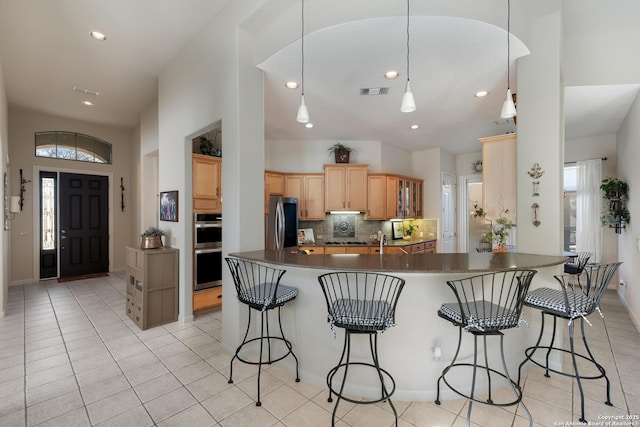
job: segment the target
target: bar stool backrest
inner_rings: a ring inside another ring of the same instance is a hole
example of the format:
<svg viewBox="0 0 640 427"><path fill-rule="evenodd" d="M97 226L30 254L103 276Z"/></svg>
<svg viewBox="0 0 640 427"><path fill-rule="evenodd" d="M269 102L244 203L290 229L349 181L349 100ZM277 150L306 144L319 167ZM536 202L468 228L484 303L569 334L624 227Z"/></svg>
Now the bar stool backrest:
<svg viewBox="0 0 640 427"><path fill-rule="evenodd" d="M524 300L533 277L537 272L533 270L509 270L478 275L458 280L446 281L457 299L457 303L442 304L439 315L453 321L471 332L490 332L517 327L521 320L521 313Z"/></svg>
<svg viewBox="0 0 640 427"><path fill-rule="evenodd" d="M287 301L281 301L281 296L278 291L279 282L286 270L278 269L250 261L229 257L225 259L229 267L235 286L238 299L253 308L260 311L276 307Z"/></svg>
<svg viewBox="0 0 640 427"><path fill-rule="evenodd" d="M578 252L576 258L570 262L564 264L564 272L570 274L580 274L583 270L586 265L592 254L589 252Z"/></svg>
<svg viewBox="0 0 640 427"><path fill-rule="evenodd" d="M343 271L328 273L318 277L322 289L326 300L328 312L328 320L331 325L357 331L384 331L395 324L395 312L398 300L405 283L404 279L380 273Z"/></svg>
<svg viewBox="0 0 640 427"><path fill-rule="evenodd" d="M561 285L564 296L564 305L566 317L575 318L579 316L586 316L592 313L596 309L614 274L621 263L587 265L581 274L576 275L572 274L568 274L556 275L555 277Z"/></svg>

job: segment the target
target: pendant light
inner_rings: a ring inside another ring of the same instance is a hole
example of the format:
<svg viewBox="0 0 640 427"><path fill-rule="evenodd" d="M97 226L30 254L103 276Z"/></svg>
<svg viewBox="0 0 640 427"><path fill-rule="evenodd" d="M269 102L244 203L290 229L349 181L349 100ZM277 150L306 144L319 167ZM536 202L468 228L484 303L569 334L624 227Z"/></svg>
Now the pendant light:
<svg viewBox="0 0 640 427"><path fill-rule="evenodd" d="M302 0L301 29L302 36L301 37L301 46L302 44L301 53L301 91L302 95L300 104L298 109L297 118L296 117L297 122L305 124L309 122L310 119L307 107L306 106L304 98L304 90L305 86L304 79L304 0Z"/></svg>
<svg viewBox="0 0 640 427"><path fill-rule="evenodd" d="M412 91L411 90L409 74L410 62L409 64L410 52L410 44L409 21L410 10L409 7L409 0L407 0L407 22L406 26L407 38L407 80L404 94L402 100L400 111L405 113L412 112L416 110L416 106Z"/></svg>
<svg viewBox="0 0 640 427"><path fill-rule="evenodd" d="M512 94L510 88L510 0L507 0L508 10L507 37L507 81L507 92L505 101L504 101L500 117L503 119L507 119L512 118L516 116L516 108L514 103Z"/></svg>

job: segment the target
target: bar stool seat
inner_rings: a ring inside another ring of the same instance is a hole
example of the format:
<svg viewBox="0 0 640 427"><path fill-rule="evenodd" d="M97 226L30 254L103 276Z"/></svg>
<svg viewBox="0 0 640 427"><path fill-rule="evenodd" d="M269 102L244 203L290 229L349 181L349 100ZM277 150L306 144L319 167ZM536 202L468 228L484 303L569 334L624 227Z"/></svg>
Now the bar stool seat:
<svg viewBox="0 0 640 427"><path fill-rule="evenodd" d="M532 270L511 270L508 271L488 273L448 282L456 298L456 302L442 304L438 312L439 317L443 318L459 328L458 345L451 363L443 370L437 382L437 394L435 403L440 405L440 386L442 381L452 391L468 400L467 425L471 424L472 407L474 402L490 405L501 406L521 405L529 418L529 425L533 423L531 415L522 401L522 391L516 382L512 380L508 372L504 355L503 330L518 327L521 321L521 313L526 293L536 272ZM506 402L494 402L492 394L492 381L500 378L504 379L514 393L514 400ZM473 363L462 363L457 361L461 349L463 331L472 334L474 339ZM460 368L472 368L470 391L461 390L460 386L452 384L448 375ZM500 340L501 371L490 366L488 354L489 347L487 337L498 336ZM487 381L488 394L480 399L476 394L476 382L479 370L485 373ZM478 337L482 337L484 348L484 365L478 362Z"/></svg>
<svg viewBox="0 0 640 427"><path fill-rule="evenodd" d="M335 328L344 329L345 335L342 354L337 365L331 368L327 376L327 384L329 391L328 401L333 402L333 395L337 396L332 415L332 426L335 425L336 414L339 403L343 400L356 404L372 404L387 401L391 407L397 424L397 412L391 400L396 387L395 381L388 371L380 367L377 343L378 332L383 332L395 325L395 313L397 302L406 281L400 278L380 273L354 272L334 272L319 276L318 279L326 299L328 314L327 319L335 335ZM380 382L380 397L371 399L353 399L344 394L349 368L354 366L374 368L375 376ZM355 361L350 360L351 348L351 337L358 334L368 335L371 362ZM339 371L343 371L342 379L338 388L333 382L335 376Z"/></svg>
<svg viewBox="0 0 640 427"><path fill-rule="evenodd" d="M544 287L536 289L528 293L524 302L525 306L540 310L541 314L541 324L540 333L535 345L525 350L525 358L519 367L518 383L520 383L523 366L529 361L545 369L545 377L550 377L550 372L576 379L581 398L581 413L580 422L586 423L584 404L584 393L582 380L592 380L604 378L606 382L606 398L605 405L612 406L610 398L610 381L603 366L596 361L587 343L584 326L585 321L590 324L586 317L598 309L598 304L620 263L589 265L585 261L579 274L564 274L554 276L560 285L560 289ZM558 318L568 320L570 350L554 345ZM562 354L571 354L573 372L550 368L549 363L550 356L555 353ZM582 354L575 351L574 340L574 322L579 318L582 338L587 354ZM551 316L553 320L552 334L548 345L541 345L545 327L545 316ZM578 369L577 358L587 361L599 372L594 375L581 374ZM538 349L546 352L544 364L532 358Z"/></svg>
<svg viewBox="0 0 640 427"><path fill-rule="evenodd" d="M256 406L261 406L260 382L262 365L275 363L290 355L295 359L296 369L296 382L300 382L298 360L293 350L291 342L285 338L281 321L281 307L298 296L297 288L280 284L280 280L287 270L278 269L254 262L233 258L225 258L228 265L235 284L238 300L248 306L248 317L247 328L242 342L237 348L230 364L230 373L228 383L233 383L233 363L236 359L244 363L258 366L257 391L257 397ZM259 336L248 339L251 327L252 309L260 313L261 324ZM278 314L278 324L280 335L270 335L269 324L269 311L277 308ZM257 361L249 359L247 355L242 355L243 350L249 349L249 344L259 342L259 356ZM280 343L280 351L276 356L272 352L272 345ZM264 350L265 343L267 348L265 357Z"/></svg>

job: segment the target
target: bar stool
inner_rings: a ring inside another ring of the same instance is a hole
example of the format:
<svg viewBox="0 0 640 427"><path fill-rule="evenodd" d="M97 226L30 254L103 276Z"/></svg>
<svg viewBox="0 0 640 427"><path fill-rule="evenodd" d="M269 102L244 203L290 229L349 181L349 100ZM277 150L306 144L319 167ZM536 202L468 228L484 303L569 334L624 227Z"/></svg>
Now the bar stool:
<svg viewBox="0 0 640 427"><path fill-rule="evenodd" d="M564 264L564 272L568 274L580 274L583 270L586 265L592 254L589 252L577 252L570 261Z"/></svg>
<svg viewBox="0 0 640 427"><path fill-rule="evenodd" d="M332 426L335 425L335 417L341 399L356 404L373 404L388 400L394 414L397 426L397 412L390 398L396 389L395 381L388 371L380 367L377 346L378 332L382 332L395 325L395 312L398 299L405 283L404 279L380 273L356 272L333 272L319 276L318 279L326 300L328 312L328 321L334 333L336 327L344 329L345 335L342 353L338 364L330 370L327 376L327 385L329 389L328 402L333 402L332 396L336 394L337 398L332 415ZM374 368L381 385L380 397L372 400L355 400L344 395L344 391L349 367L355 365ZM350 361L351 347L351 335L368 335L372 363ZM338 391L333 384L333 378L339 370L345 370Z"/></svg>
<svg viewBox="0 0 640 427"><path fill-rule="evenodd" d="M550 377L549 371L576 379L581 398L581 422L586 423L584 412L584 395L582 381L586 379L592 380L606 378L606 398L605 405L612 406L610 399L610 382L603 366L596 361L587 343L584 327L585 321L591 325L586 317L596 310L600 311L598 305L615 272L621 263L610 263L612 264L587 265L581 274L565 274L555 276L562 289L542 288L535 289L526 296L524 305L540 310L542 318L540 334L535 345L525 350L525 358L519 368L518 383L520 383L522 367L528 360L545 370L545 377ZM552 352L567 353L571 354L573 369L572 373L560 371L549 367L549 359ZM568 319L570 350L554 346L556 331L556 322L557 318ZM574 320L579 318L582 338L586 351L588 355L576 353L574 346ZM599 371L599 375L584 375L579 373L577 363L577 357L590 362ZM552 335L548 346L540 346L545 326L545 315L551 316L553 320L553 326ZM539 349L547 350L544 365L533 359L533 354Z"/></svg>
<svg viewBox="0 0 640 427"><path fill-rule="evenodd" d="M260 391L261 365L275 363L290 355L295 359L296 367L296 382L300 382L298 366L298 359L293 351L291 342L285 338L281 321L281 307L286 303L296 298L298 292L297 288L283 285L279 283L286 270L277 269L253 262L234 258L225 258L234 281L239 301L247 305L249 314L247 328L242 342L237 348L230 364L230 373L228 383L233 383L233 361L237 358L240 362L258 366L257 393L256 406L261 406ZM247 340L251 326L252 310L259 312L261 316L260 336ZM240 355L241 350L246 346L259 340L259 357L257 361L250 360ZM272 336L269 332L269 320L268 311L278 308L278 324L281 336ZM287 349L282 356L272 356L272 342L282 342ZM267 349L266 361L263 358L263 348L266 341Z"/></svg>
<svg viewBox="0 0 640 427"><path fill-rule="evenodd" d="M437 382L437 395L435 403L440 405L440 384L442 380L452 391L468 400L467 425L471 423L472 406L474 402L502 407L521 404L528 416L531 427L533 418L522 401L522 392L519 386L509 375L504 355L503 335L502 330L518 327L521 321L521 313L524 300L532 279L537 272L533 270L510 270L484 274L447 282L456 297L456 303L443 303L437 315L459 327L458 345L452 361L443 371ZM447 378L448 373L461 367L472 367L471 389L468 394L455 388ZM515 396L515 400L503 403L494 402L492 395L492 379L497 377L505 378ZM487 336L500 336L500 351L503 373L489 366ZM473 363L457 363L461 345L463 331L470 333L474 336L474 346ZM487 398L482 400L476 397L476 382L478 369L486 372L488 392ZM478 363L478 337L482 337L484 348L484 365Z"/></svg>

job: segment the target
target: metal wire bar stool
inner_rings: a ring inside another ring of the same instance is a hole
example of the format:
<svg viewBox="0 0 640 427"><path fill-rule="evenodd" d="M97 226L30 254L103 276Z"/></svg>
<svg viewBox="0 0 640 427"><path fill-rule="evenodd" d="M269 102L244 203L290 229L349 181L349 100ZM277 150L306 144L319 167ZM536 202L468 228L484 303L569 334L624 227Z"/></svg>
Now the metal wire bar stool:
<svg viewBox="0 0 640 427"><path fill-rule="evenodd" d="M587 265L581 274L565 274L554 276L560 285L560 289L546 288L535 289L526 296L524 305L540 310L542 318L540 333L535 345L525 350L525 358L519 368L518 383L520 383L522 368L528 360L545 370L545 377L550 377L549 371L576 379L581 398L581 415L580 422L586 423L584 411L584 394L582 380L593 380L602 378L606 379L606 405L612 406L610 399L610 381L603 366L596 361L587 343L584 326L585 321L590 324L586 317L597 310L601 313L598 306L603 295L615 272L621 263ZM556 322L558 318L567 319L568 323L570 350L554 346L556 331ZM565 372L549 367L550 355L554 352L567 353L571 354L573 372ZM583 342L587 355L576 353L574 343L574 324L576 319L580 319L580 329ZM596 368L599 373L595 375L588 375L580 374L577 363L578 358L588 361ZM545 327L545 319L547 315L553 317L553 326L551 338L548 345L540 345ZM544 364L534 360L533 356L538 349L547 350Z"/></svg>
<svg viewBox="0 0 640 427"><path fill-rule="evenodd" d="M580 274L583 270L586 265L592 254L589 252L577 252L575 257L570 261L564 264L564 272L568 274Z"/></svg>
<svg viewBox="0 0 640 427"><path fill-rule="evenodd" d="M398 300L405 283L404 279L380 273L356 272L330 272L318 277L326 300L328 312L328 320L335 335L335 328L345 329L345 335L342 353L338 364L330 370L327 376L327 384L329 391L328 403L333 401L332 395L338 396L332 414L332 426L335 425L336 412L341 399L356 404L373 404L387 400L395 416L395 423L397 427L397 412L391 400L396 387L395 381L388 371L380 367L378 352L378 334L395 325L395 312ZM355 365L374 368L380 383L380 397L371 400L353 399L344 395L349 367ZM350 361L352 335L363 335L368 335L371 363ZM343 369L344 373L338 390L333 384L334 376Z"/></svg>
<svg viewBox="0 0 640 427"><path fill-rule="evenodd" d="M261 368L263 364L271 364L281 360L290 355L295 359L296 367L296 382L300 381L299 374L298 359L293 351L291 342L285 338L281 321L281 307L286 303L296 298L298 292L296 287L281 285L280 281L286 270L278 269L253 262L234 258L225 258L228 265L235 284L238 300L248 306L248 319L247 328L242 342L237 348L230 364L230 371L228 383L233 383L233 363L235 358L244 363L258 366L257 391L257 397L256 406L261 406L260 391ZM260 336L247 340L251 326L252 310L258 311L261 317ZM257 361L250 360L240 355L243 348L259 340L259 357ZM269 320L268 311L278 308L278 324L281 336L271 336L269 330ZM272 355L272 342L279 342L284 344L286 350L284 354L276 356ZM263 352L265 341L267 347L265 360Z"/></svg>
<svg viewBox="0 0 640 427"><path fill-rule="evenodd" d="M520 404L529 417L529 425L533 423L531 415L522 401L522 392L517 383L513 381L509 375L505 360L502 330L518 327L521 321L521 312L525 296L536 271L532 270L510 270L484 274L447 282L456 297L456 302L443 304L437 314L442 318L459 327L458 345L451 363L443 371L437 382L437 395L435 403L440 405L440 382L444 382L452 391L468 400L467 425L470 425L473 402L504 407ZM447 379L447 374L459 367L472 367L471 389L468 394L455 387ZM492 395L492 379L503 377L509 385L515 396L514 401L499 403L494 401ZM487 339L490 336L498 336L500 340L500 353L503 372L489 366ZM462 342L462 331L470 333L474 338L474 346L473 363L461 363L457 362ZM487 399L476 398L476 383L478 370L486 372L488 390ZM482 337L484 349L484 365L478 363L478 337Z"/></svg>

